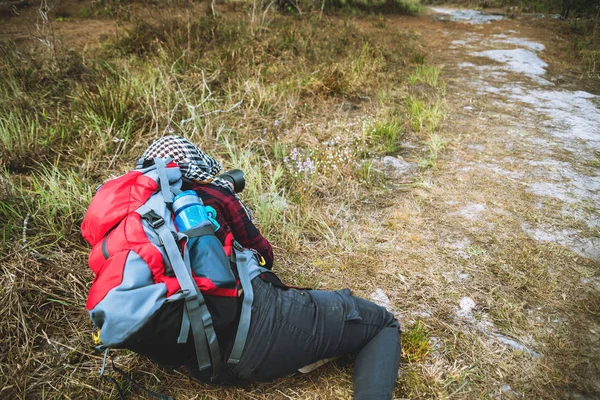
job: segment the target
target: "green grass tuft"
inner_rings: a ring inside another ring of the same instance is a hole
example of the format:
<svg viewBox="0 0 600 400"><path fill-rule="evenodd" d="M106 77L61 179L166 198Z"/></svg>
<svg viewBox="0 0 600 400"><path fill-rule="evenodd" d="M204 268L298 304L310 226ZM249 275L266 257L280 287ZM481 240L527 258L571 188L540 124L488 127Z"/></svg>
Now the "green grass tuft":
<svg viewBox="0 0 600 400"><path fill-rule="evenodd" d="M39 143L48 139L45 132L41 128L38 115L29 115L12 110L0 116L0 153L3 163L9 163L27 156L36 151Z"/></svg>
<svg viewBox="0 0 600 400"><path fill-rule="evenodd" d="M429 355L431 348L430 338L426 324L421 320L417 320L414 325L406 329L406 330L402 335L402 354L404 359L409 363L418 363L423 361Z"/></svg>
<svg viewBox="0 0 600 400"><path fill-rule="evenodd" d="M412 85L416 85L418 83L424 83L432 87L437 87L439 83L439 76L441 71L440 67L432 65L418 65L413 73L409 75L408 80Z"/></svg>
<svg viewBox="0 0 600 400"><path fill-rule="evenodd" d="M398 148L398 142L402 135L402 128L400 123L397 119L393 118L387 121L376 121L373 126L370 134L374 142L379 144L383 149L383 153L394 153Z"/></svg>
<svg viewBox="0 0 600 400"><path fill-rule="evenodd" d="M408 117L411 124L411 127L415 133L419 133L423 131L430 133L436 132L441 122L445 119L446 115L441 98L437 97L433 102L411 96L406 99L406 105Z"/></svg>
<svg viewBox="0 0 600 400"><path fill-rule="evenodd" d="M427 148L428 152L424 158L420 159L418 163L421 168L437 168L437 163L438 157L440 153L444 148L447 145L447 141L437 134L431 134L425 144Z"/></svg>
<svg viewBox="0 0 600 400"><path fill-rule="evenodd" d="M17 195L27 206L27 210L31 217L30 223L35 232L44 236L48 236L53 240L61 240L71 238L77 233L85 211L91 200L92 194L92 189L88 182L82 179L79 173L65 165L58 163L53 165L41 164L37 167L37 172L22 184L17 190Z"/></svg>

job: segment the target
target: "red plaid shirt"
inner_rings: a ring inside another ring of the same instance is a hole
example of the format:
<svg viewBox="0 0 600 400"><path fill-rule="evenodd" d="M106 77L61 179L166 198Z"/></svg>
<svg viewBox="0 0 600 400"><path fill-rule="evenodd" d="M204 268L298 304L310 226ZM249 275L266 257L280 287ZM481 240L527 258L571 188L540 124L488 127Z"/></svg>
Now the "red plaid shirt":
<svg viewBox="0 0 600 400"><path fill-rule="evenodd" d="M214 233L223 244L228 233L231 232L235 238L243 247L256 250L264 259L266 263L264 267L270 269L272 268L273 260L273 252L271 244L264 238L256 227L252 222L240 202L227 189L213 185L205 184L192 183L190 189L194 190L202 200L205 205L213 207L217 212L217 221L221 227Z"/></svg>

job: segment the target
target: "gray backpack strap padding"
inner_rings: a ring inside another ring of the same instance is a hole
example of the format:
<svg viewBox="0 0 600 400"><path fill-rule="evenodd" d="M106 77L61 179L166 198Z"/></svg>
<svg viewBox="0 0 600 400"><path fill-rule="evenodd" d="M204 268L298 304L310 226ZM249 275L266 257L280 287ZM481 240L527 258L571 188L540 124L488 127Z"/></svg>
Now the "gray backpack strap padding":
<svg viewBox="0 0 600 400"><path fill-rule="evenodd" d="M166 165L165 160L161 158L155 158L154 161L157 171L159 178L159 182L161 189L162 194L165 202L168 206L170 208L173 202L173 194L170 187L168 177L167 178Z"/></svg>
<svg viewBox="0 0 600 400"><path fill-rule="evenodd" d="M240 318L234 344L228 362L230 364L238 364L240 361L247 337L251 318L251 311L253 299L253 292L247 264L248 264L248 260L247 253L234 248L232 254L234 255L240 281L244 292L244 296Z"/></svg>
<svg viewBox="0 0 600 400"><path fill-rule="evenodd" d="M210 367L212 357L213 376L217 375L222 366L216 334L212 323L212 319L207 307L203 296L191 276L191 268L189 264L189 257L184 257L188 260L187 265L180 253L176 242L170 229L164 225L164 220L147 206L143 205L137 211L150 225L157 233L161 239L168 257L182 290L185 294L185 308L189 317L183 319L182 328L189 323L192 329L199 371ZM182 340L183 334L181 330L178 342ZM208 353L207 348L210 352L210 359Z"/></svg>

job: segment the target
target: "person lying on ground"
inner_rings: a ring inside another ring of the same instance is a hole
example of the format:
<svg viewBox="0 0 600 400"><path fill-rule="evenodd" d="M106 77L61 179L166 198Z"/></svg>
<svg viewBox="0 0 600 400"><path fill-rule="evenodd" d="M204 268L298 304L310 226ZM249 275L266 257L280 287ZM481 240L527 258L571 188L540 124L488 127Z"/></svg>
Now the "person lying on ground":
<svg viewBox="0 0 600 400"><path fill-rule="evenodd" d="M398 372L401 350L399 325L393 314L374 303L352 295L349 289L331 291L298 289L286 286L270 270L273 264L272 247L252 222L249 212L228 183L216 177L221 165L182 136L168 136L157 140L142 155L148 162L155 158L169 158L179 165L185 179L183 190L193 189L203 202L216 210L221 232L216 234L223 244L227 233L231 232L240 244L257 252L264 258L266 270L251 281L254 295L248 336L239 363L228 366L216 383L242 385L253 382L274 380L291 374L305 366L320 360L350 354L356 354L354 373L354 399L391 399ZM224 362L228 359L239 320L235 319L228 325L219 324L219 315L212 315ZM210 371L199 371L194 356L184 362L191 375L202 381L211 381Z"/></svg>

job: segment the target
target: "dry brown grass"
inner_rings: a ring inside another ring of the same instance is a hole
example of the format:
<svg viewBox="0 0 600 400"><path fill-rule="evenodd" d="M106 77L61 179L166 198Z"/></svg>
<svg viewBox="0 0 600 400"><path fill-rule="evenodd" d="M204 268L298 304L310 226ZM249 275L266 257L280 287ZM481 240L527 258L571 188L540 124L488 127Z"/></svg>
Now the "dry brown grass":
<svg viewBox="0 0 600 400"><path fill-rule="evenodd" d="M94 187L109 175L123 172L149 142L166 131L166 126L190 117L186 103L198 104L206 100L208 85L214 96L201 107L203 113L230 108L243 98L243 103L231 112L216 114L175 127L231 165L244 165L249 174L248 202L257 210L258 220L275 246L277 269L284 280L294 285L336 289L346 286L367 299L377 288L385 291L405 330L404 362L394 398L565 398L576 392L597 395L600 296L593 286L581 282L598 276L598 264L558 245L534 241L521 229L524 222L583 229L580 222L560 217L561 202L543 201L527 191L524 182L485 169L507 155L530 157L535 151L506 132L519 123L519 114L494 107L468 90L451 54L439 52L453 39L441 33L449 27L425 18L328 18L324 22L277 17L274 23L253 38L243 35L244 47L225 38L237 29L230 19L247 19L246 12L224 10L226 31L213 27L202 43L203 54L168 55L182 43L170 45L167 37L162 43L121 35L121 46L152 53L132 62L119 58L122 81L109 74L111 84L140 81L122 102L137 114L126 142L111 142L113 136L123 138L124 126L93 126L107 119L87 117L85 130L46 145L34 141L21 149L28 157L3 160L0 196L4 224L0 276L0 398L114 398L116 391L97 376L102 359L92 351L92 325L83 308L91 275L86 266L87 250L73 224L88 199L83 197L57 215L53 223L43 222L52 202L43 196L45 186L33 191L33 180L42 173L30 160L34 151L44 155L45 166L61 162L66 171L76 172L84 187ZM214 399L349 399L352 394L352 360L338 360L310 373L244 388L219 388L192 382L182 373L164 371L137 355L119 350L115 361L147 387L181 398ZM413 131L405 101L410 96L435 104L445 92L448 119L435 131L447 144L412 185L382 185L380 177L365 180L356 161L381 155L385 148L369 141L365 128L373 121L400 121L404 135L398 152L413 162L430 157L431 134ZM296 147L321 164L318 175L306 179L287 171L275 180L277 167L285 168L283 157ZM421 57L441 65L447 88L407 82ZM495 30L516 28L545 37L547 31L509 20ZM505 345L497 335L513 339L543 356L538 358ZM457 316L460 298L471 297L476 305L471 316ZM194 25L194 8L180 13L187 31L208 32ZM270 202L261 210L261 191L286 202L278 213ZM485 211L466 219L463 207L485 204ZM332 160L324 143L340 136L332 154L348 158ZM14 110L7 100L0 100L1 117ZM475 117L462 109L467 103L479 110ZM26 244L22 243L23 220L28 216ZM156 20L177 33L176 22ZM454 34L477 28L457 25ZM95 105L100 92L85 97ZM132 398L144 398L137 389L131 389ZM157 11L139 11L156 18ZM474 150L467 145L482 145L484 150ZM95 76L83 75L81 85ZM335 43L331 52L324 42ZM63 123L58 114L51 122ZM72 115L82 118L77 107ZM506 167L522 170L519 164Z"/></svg>

